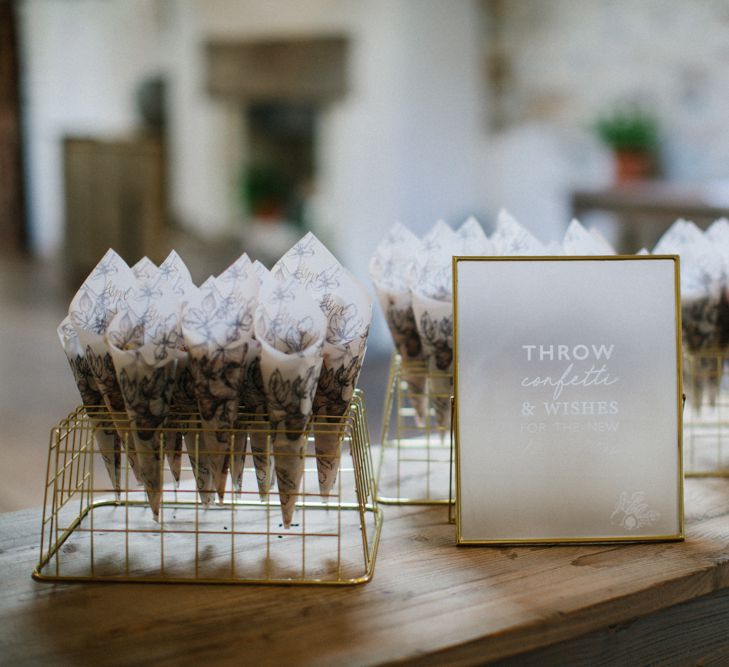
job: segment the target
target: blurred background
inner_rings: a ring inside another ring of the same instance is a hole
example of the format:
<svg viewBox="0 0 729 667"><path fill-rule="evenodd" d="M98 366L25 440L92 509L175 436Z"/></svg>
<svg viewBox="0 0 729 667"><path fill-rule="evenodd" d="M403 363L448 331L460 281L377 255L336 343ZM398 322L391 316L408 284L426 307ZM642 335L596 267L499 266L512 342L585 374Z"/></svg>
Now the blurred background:
<svg viewBox="0 0 729 667"><path fill-rule="evenodd" d="M145 254L157 262L176 247L198 281L219 272L244 250L268 265L311 228L355 274L367 283L367 261L387 228L398 219L420 234L440 218L456 225L473 213L490 232L497 210L505 206L542 241L559 239L573 214L596 226L624 253L651 246L675 217L686 216L704 226L729 210L729 1L623 0L0 0L0 424L0 512L40 504L48 429L79 400L55 331L73 292L108 247L113 247L131 264ZM383 396L389 343L379 313L362 379L375 415Z"/></svg>

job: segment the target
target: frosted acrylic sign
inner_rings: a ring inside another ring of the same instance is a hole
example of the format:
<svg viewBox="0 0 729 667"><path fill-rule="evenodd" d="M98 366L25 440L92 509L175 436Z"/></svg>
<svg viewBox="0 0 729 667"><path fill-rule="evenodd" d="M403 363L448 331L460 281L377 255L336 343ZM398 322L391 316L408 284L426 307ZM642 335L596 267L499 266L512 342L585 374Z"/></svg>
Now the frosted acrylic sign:
<svg viewBox="0 0 729 667"><path fill-rule="evenodd" d="M456 439L458 543L500 543L669 540L683 537L681 444L680 328L678 298L678 260L671 256L596 258L454 258Z"/></svg>

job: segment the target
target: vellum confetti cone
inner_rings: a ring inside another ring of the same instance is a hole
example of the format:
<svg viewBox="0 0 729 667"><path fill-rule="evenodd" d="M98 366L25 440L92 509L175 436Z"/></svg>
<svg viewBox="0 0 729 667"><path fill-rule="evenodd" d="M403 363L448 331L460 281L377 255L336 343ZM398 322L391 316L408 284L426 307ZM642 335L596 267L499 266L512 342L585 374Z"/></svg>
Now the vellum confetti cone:
<svg viewBox="0 0 729 667"><path fill-rule="evenodd" d="M266 431L269 423L263 420L267 409L260 364L261 350L259 342L257 350L250 348L252 357L248 366L241 390L241 402L249 410L258 416L250 432L251 450L255 468L258 487L261 499L265 500L273 484L274 470L270 439ZM259 260L252 262L252 269L258 281L259 290L262 282L270 277L270 272Z"/></svg>
<svg viewBox="0 0 729 667"><path fill-rule="evenodd" d="M450 420L450 397L452 393L453 353L453 306L452 301L432 299L422 294L414 293L413 298L413 308L430 374L429 381L429 397L435 423L441 430L441 439L445 438L445 432Z"/></svg>
<svg viewBox="0 0 729 667"><path fill-rule="evenodd" d="M590 255L603 256L614 255L615 251L610 244L606 241L594 230L586 230L578 220L573 219L567 229L564 236L562 244L563 250L565 255Z"/></svg>
<svg viewBox="0 0 729 667"><path fill-rule="evenodd" d="M269 438L266 432L268 423L264 421L266 406L260 368L261 347L251 331L248 341L248 349L242 363L242 372L240 390L240 403L245 413L255 416L251 423L240 421L238 425L240 442L236 443L236 453L231 468L234 489L241 492L245 460L246 436L250 437L252 455L259 493L262 500L266 499L272 485L274 470ZM262 277L268 275L268 270L259 262L252 263L245 253L215 279L216 286L223 295L240 300L245 299L254 313L257 303L258 293Z"/></svg>
<svg viewBox="0 0 729 667"><path fill-rule="evenodd" d="M605 250L610 250L609 254L617 254L613 246L602 234L596 227L593 226L588 229L589 234L593 236L599 245Z"/></svg>
<svg viewBox="0 0 729 667"><path fill-rule="evenodd" d="M694 384L691 398L694 408L698 410L703 402L704 393L708 391L708 402L713 404L717 396L721 374L713 372L714 361L700 356L701 352L718 347L720 338L719 318L722 295L722 285L723 263L717 249L694 223L679 219L663 235L653 250L653 254L680 254L680 271L683 342L690 352L698 354L698 378L702 380Z"/></svg>
<svg viewBox="0 0 729 667"><path fill-rule="evenodd" d="M252 264L253 270L259 280L259 284L268 277L270 276L270 272L259 260L255 260Z"/></svg>
<svg viewBox="0 0 729 667"><path fill-rule="evenodd" d="M161 283L165 289L173 293L182 303L188 295L196 289L191 277L189 270L177 252L172 250L159 267L159 274Z"/></svg>
<svg viewBox="0 0 729 667"><path fill-rule="evenodd" d="M481 225L475 217L471 216L456 230L456 245L460 254L466 256L485 256L493 254L493 245L488 238Z"/></svg>
<svg viewBox="0 0 729 667"><path fill-rule="evenodd" d="M323 348L323 363L314 400L314 414L320 417L340 418L346 413L353 395L364 357L372 315L372 301L366 290L338 261L312 233L308 233L287 252L272 269L274 276L282 281L292 277L309 293L327 318L326 336ZM314 434L320 492L327 497L333 488L340 465L342 436L336 420L328 420Z"/></svg>
<svg viewBox="0 0 729 667"><path fill-rule="evenodd" d="M138 483L142 483L138 468L134 444L126 429L125 406L108 347L104 337L108 324L119 308L125 306L126 298L136 284L134 274L121 257L110 248L105 254L74 296L69 307L69 318L78 335L79 341L99 391L117 429L119 437L126 448L129 464Z"/></svg>
<svg viewBox="0 0 729 667"><path fill-rule="evenodd" d="M197 454L188 449L201 498L204 504L211 503L216 492L223 501L227 475L233 461L237 463L233 473L234 483L239 490L245 454L245 438L235 438L238 421L241 383L245 374L244 364L253 341L253 325L255 294L247 297L237 293L221 295L214 280L204 284L197 293L191 295L183 308L182 330L189 355L197 402L204 431L198 443Z"/></svg>
<svg viewBox="0 0 729 667"><path fill-rule="evenodd" d="M523 256L530 255L541 256L555 254L553 249L546 247L528 231L510 214L503 209L498 213L496 229L490 239L496 255L509 256Z"/></svg>
<svg viewBox="0 0 729 667"><path fill-rule="evenodd" d="M261 370L261 343L254 339L249 347L248 356L244 363L245 371L241 386L241 402L248 412L256 416L249 425L249 438L259 494L262 500L266 499L273 483L274 470L270 439L268 434L269 424L265 419L267 409Z"/></svg>
<svg viewBox="0 0 729 667"><path fill-rule="evenodd" d="M718 345L722 348L729 346L729 221L725 218L720 218L710 225L705 232L705 238L714 246L720 259L722 267L722 286L717 318L718 334Z"/></svg>
<svg viewBox="0 0 729 667"><path fill-rule="evenodd" d="M414 257L421 245L420 240L401 224L397 222L388 232L371 259L369 269L379 303L398 354L406 362L423 361L423 351L416 324L412 306L412 297L408 279ZM414 409L416 422L420 427L425 424L427 399L426 394L426 379L424 375L404 372L403 377L408 387L409 400Z"/></svg>
<svg viewBox="0 0 729 667"><path fill-rule="evenodd" d="M495 254L494 247L475 218L469 217L454 233L444 222L438 222L424 238L421 250L416 255L411 274L411 287L414 316L430 375L428 391L435 424L439 427L442 441L450 424L450 397L452 393L453 351L452 256L486 256Z"/></svg>
<svg viewBox="0 0 729 667"><path fill-rule="evenodd" d="M172 291L171 279L174 274L170 272L161 273L159 268L150 259L145 256L131 268L137 280L137 298L142 300L143 310L152 305L154 299L159 298L166 293L168 298L179 300L179 294ZM166 436L164 444L165 457L176 485L179 485L181 473L183 438L182 431L169 431ZM176 388L173 394L173 406L178 403L178 384L184 386L184 379L181 383L178 379L180 375L185 373L186 365L186 355L180 354L178 360L176 383ZM175 253L167 259L176 263L181 261ZM182 271L183 276L187 270L186 266ZM194 401L191 410L195 410Z"/></svg>
<svg viewBox="0 0 729 667"><path fill-rule="evenodd" d="M452 391L452 318L452 259L454 255L469 254L467 247L471 241L474 254L479 254L490 246L488 240L475 219L469 219L457 233L440 220L423 239L422 247L416 255L410 276L413 308L415 320L429 372L428 393L432 417L428 413L427 420L433 419L435 423L427 422L428 426L438 426L443 441L450 419L450 398Z"/></svg>
<svg viewBox="0 0 729 667"><path fill-rule="evenodd" d="M444 220L440 219L433 226L423 237L421 241L421 251L429 252L441 250L441 249L451 247L456 243L457 237L456 233Z"/></svg>
<svg viewBox="0 0 729 667"><path fill-rule="evenodd" d="M266 404L260 367L261 347L255 336L250 342L243 364L243 373L240 392L240 402L245 412L254 416L248 427L248 434L244 429L240 436L242 444L236 442L236 451L240 452L239 460L234 462L232 475L236 490L242 490L242 476L244 468L245 436L249 436L252 455L260 498L265 501L273 484L274 468L269 435L269 424L266 420ZM270 278L270 271L259 261L251 262L245 253L215 280L216 285L221 292L225 293L236 290L248 295L257 294L262 280ZM239 431L246 425L239 422Z"/></svg>
<svg viewBox="0 0 729 667"><path fill-rule="evenodd" d="M156 284L158 288L174 296L177 301L179 312L188 298L196 289L186 265L176 252L172 251L158 268L159 280ZM198 410L194 393L194 384L189 363L189 357L182 335L177 338L177 365L175 389L173 395L173 406L177 412L186 415L188 423L194 426L196 422L192 421L192 415ZM169 467L177 484L180 480L182 461L182 453L186 429L170 432L169 438L165 445L165 453ZM144 257L134 268L143 263Z"/></svg>
<svg viewBox="0 0 729 667"><path fill-rule="evenodd" d="M138 468L155 520L158 518L163 482L162 467L163 453L167 446L162 428L166 425L176 384L175 380L178 360L179 316L179 305L174 297L165 292L151 305L144 290L134 290L127 300L126 307L115 315L107 327L106 337L128 417L132 428L132 437L138 462Z"/></svg>
<svg viewBox="0 0 729 667"><path fill-rule="evenodd" d="M155 280L159 274L159 268L148 257L144 256L135 264L131 268L134 275L137 280L146 282L151 280Z"/></svg>
<svg viewBox="0 0 729 667"><path fill-rule="evenodd" d="M327 323L318 306L294 279L281 281L268 276L261 284L255 326L256 337L261 345L261 373L271 428L271 438L284 527L289 528L291 524L304 470L308 426L313 409L313 403L322 363L322 349L325 339Z"/></svg>
<svg viewBox="0 0 729 667"><path fill-rule="evenodd" d="M104 399L99 391L94 377L69 316L61 322L57 330L59 338L70 365L84 406L93 410L89 415L95 426L94 436L114 490L118 499L120 492L121 456L121 443L110 417L102 418L98 411L103 409Z"/></svg>

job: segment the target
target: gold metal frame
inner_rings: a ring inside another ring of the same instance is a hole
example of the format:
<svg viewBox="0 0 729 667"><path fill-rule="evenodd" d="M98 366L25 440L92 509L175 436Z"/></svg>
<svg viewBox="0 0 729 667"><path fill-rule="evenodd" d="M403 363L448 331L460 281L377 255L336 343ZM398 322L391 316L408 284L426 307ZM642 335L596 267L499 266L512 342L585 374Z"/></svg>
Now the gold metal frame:
<svg viewBox="0 0 729 667"><path fill-rule="evenodd" d="M456 542L459 546L480 545L580 544L601 543L631 543L681 541L685 538L683 471L683 429L682 416L683 398L682 341L679 256L675 255L617 255L610 256L454 256L452 260L454 324L454 409L452 421L455 439L456 495ZM611 262L630 261L655 261L658 260L671 260L674 264L674 294L677 394L676 398L678 455L677 459L678 509L679 532L675 534L637 537L619 535L607 537L546 538L530 538L483 540L464 540L461 530L460 452L458 397L458 262L523 262L544 261L548 262L603 261Z"/></svg>
<svg viewBox="0 0 729 667"><path fill-rule="evenodd" d="M449 415L451 411L451 393L446 394L434 393L431 380L446 378L450 384L453 376L449 373L431 371L425 362L404 360L399 354L394 353L391 360L385 396L379 454L376 474L378 502L382 504L399 505L452 505L453 497L450 488L452 461L451 425L440 426L435 423L431 400L438 399L448 405ZM414 409L411 404L411 399L423 399L426 423L418 425L414 418ZM424 393L420 395L407 386L406 378L423 380Z"/></svg>
<svg viewBox="0 0 729 667"><path fill-rule="evenodd" d="M143 488L135 485L127 456L122 453L121 490L116 498L93 438L102 418L112 420L125 445L133 431L124 414L111 415L103 408L78 408L51 431L41 532L40 561L31 575L38 581L90 581L117 582L348 585L364 583L373 577L382 524L382 514L377 504L363 393L357 390L347 413L341 418L314 418L309 428L304 475L296 512L298 520L289 530L279 528L280 507L277 493L272 490L266 500L259 499L254 470L246 465L242 492L234 491L228 478L224 500L206 508L200 501L191 467L183 466L179 488L175 487L164 462L164 443L174 434L184 430L187 448L198 453L201 435L213 431L201 428L196 415L176 414L155 435L161 467L162 498L158 523L154 523ZM314 435L337 433L342 463L335 487L327 498L320 494L317 482L316 454L311 450ZM243 432L270 434L266 416L241 414L242 429L224 432L231 448L220 453L232 455L235 438Z"/></svg>

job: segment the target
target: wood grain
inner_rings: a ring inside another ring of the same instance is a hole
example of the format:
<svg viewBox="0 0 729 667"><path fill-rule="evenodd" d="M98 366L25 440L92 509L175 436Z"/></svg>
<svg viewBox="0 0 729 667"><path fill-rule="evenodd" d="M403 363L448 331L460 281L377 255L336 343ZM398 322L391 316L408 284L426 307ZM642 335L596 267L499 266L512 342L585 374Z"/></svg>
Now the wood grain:
<svg viewBox="0 0 729 667"><path fill-rule="evenodd" d="M613 546L455 548L453 525L447 525L445 508L386 507L383 534L374 580L365 586L342 589L119 584L59 585L35 583L29 577L38 555L39 511L27 511L0 515L0 664L85 664L126 665L248 664L255 665L483 664L582 637L729 587L729 484L724 480L687 480L686 487L687 541L683 543Z"/></svg>

